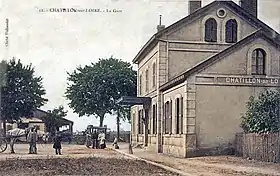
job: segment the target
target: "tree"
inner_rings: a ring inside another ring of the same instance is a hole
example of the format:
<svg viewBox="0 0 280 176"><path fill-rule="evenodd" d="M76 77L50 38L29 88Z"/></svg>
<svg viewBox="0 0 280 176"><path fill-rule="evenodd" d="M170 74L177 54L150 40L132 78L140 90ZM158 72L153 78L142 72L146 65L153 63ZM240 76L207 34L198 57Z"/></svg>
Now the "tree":
<svg viewBox="0 0 280 176"><path fill-rule="evenodd" d="M42 84L42 77L37 77L34 75L35 71L31 64L25 66L18 60L17 62L14 58L8 62L3 60L0 65L1 65L1 85L0 89L1 101L0 109L1 113L1 119L3 123L3 127L4 135L6 135L6 122L12 123L20 119L20 117L30 117L33 115L33 111L42 106L48 101L41 96L45 95L45 90ZM14 139L10 140L11 153L15 153L14 150Z"/></svg>
<svg viewBox="0 0 280 176"><path fill-rule="evenodd" d="M111 57L107 59L99 59L99 61L88 66L83 67L79 66L73 73L68 73L68 85L66 91L66 96L70 101L69 105L74 111L74 112L79 114L79 116L88 115L86 116L94 115L99 118L100 123L99 126L103 126L103 121L106 113L112 114L114 112L123 112L122 107L116 104L116 100L123 96L132 96L136 95L136 78L137 73L132 68L131 64L115 58Z"/></svg>
<svg viewBox="0 0 280 176"><path fill-rule="evenodd" d="M46 130L51 133L52 137L55 133L55 132L59 130L59 126L60 128L63 124L63 120L62 118L67 116L67 112L61 104L59 107L55 108L52 110L48 110L48 115L45 117L44 122L46 126Z"/></svg>
<svg viewBox="0 0 280 176"><path fill-rule="evenodd" d="M25 66L19 61L14 58L8 62L4 60L1 65L6 68L4 74L3 72L1 77L5 79L5 84L1 88L1 116L4 123L4 131L6 131L5 127L6 122L10 122L12 123L20 119L20 117L29 117L32 115L33 111L42 106L48 101L42 97L46 93L43 87L42 82L42 77L39 76L37 77L34 75L35 73L34 69L31 64Z"/></svg>
<svg viewBox="0 0 280 176"><path fill-rule="evenodd" d="M242 118L241 126L246 133L270 133L279 132L280 130L280 115L279 117L280 108L279 104L280 98L280 94L279 90L275 91L271 90L265 90L259 94L257 98L256 98L252 96L250 97L248 102L247 103L247 110L245 114Z"/></svg>

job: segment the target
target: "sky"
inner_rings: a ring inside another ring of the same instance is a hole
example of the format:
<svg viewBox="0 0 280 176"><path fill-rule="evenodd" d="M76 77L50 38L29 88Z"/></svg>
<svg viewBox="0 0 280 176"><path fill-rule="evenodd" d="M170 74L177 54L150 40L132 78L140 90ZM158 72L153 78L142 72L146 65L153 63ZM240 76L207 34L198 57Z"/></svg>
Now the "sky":
<svg viewBox="0 0 280 176"><path fill-rule="evenodd" d="M68 106L68 102L64 96L67 84L67 72L71 72L80 65L83 66L98 61L99 58L107 58L111 56L131 62L141 48L156 31L156 27L159 22L159 15L162 15L162 24L168 26L184 17L188 15L188 0L78 0L0 0L0 41L0 58L4 59L14 57L21 60L25 64L32 64L35 68L36 75L43 77L43 85L46 90L46 98L50 101L40 109L47 110L63 105L68 111L67 119L74 121L74 131L79 130L84 130L88 124L99 125L98 121L94 116L86 117L78 117ZM259 0L259 18L278 32L280 28L280 0ZM89 12L70 13L62 12L41 12L46 9L53 11L53 8L74 8L86 10ZM104 122L111 130L116 130L116 120L115 116L106 115ZM9 18L9 45L7 49L4 44L5 30L5 19ZM122 122L121 128L128 131L130 127L127 122ZM214 0L202 0L203 7ZM106 12L91 12L98 9ZM138 67L134 65L135 70ZM238 0L234 0L237 4Z"/></svg>

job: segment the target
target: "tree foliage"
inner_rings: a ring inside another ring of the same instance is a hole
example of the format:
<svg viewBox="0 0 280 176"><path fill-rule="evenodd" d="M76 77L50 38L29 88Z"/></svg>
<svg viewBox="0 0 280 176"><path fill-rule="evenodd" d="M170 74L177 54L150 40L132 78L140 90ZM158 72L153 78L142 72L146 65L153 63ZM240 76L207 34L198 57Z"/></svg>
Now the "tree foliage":
<svg viewBox="0 0 280 176"><path fill-rule="evenodd" d="M131 64L115 58L111 57L107 59L99 59L99 61L90 65L83 67L79 67L72 73L68 73L68 86L66 92L66 96L70 101L69 106L77 113L81 116L88 115L86 116L94 115L100 118L100 126L103 126L103 122L105 114L108 113L112 114L113 111L121 110L121 113L125 111L122 107L116 104L116 100L123 96L132 96L136 95L136 87L137 73L132 68Z"/></svg>
<svg viewBox="0 0 280 176"><path fill-rule="evenodd" d="M55 134L55 130L56 132L64 123L63 124L64 120L62 118L66 117L67 116L67 112L61 104L59 107L55 108L52 110L48 110L48 114L45 118L44 122L46 126L47 131L51 133L53 135Z"/></svg>
<svg viewBox="0 0 280 176"><path fill-rule="evenodd" d="M241 126L246 133L269 133L278 132L280 129L280 115L279 117L280 110L279 108L280 94L279 90L275 91L269 90L265 90L259 94L257 98L256 98L252 96L250 97L248 102L247 103L247 111L243 117L242 116L242 121Z"/></svg>
<svg viewBox="0 0 280 176"><path fill-rule="evenodd" d="M0 109L1 107L1 116L4 121L12 122L15 120L19 120L20 117L30 117L33 111L42 106L47 102L47 99L43 98L45 94L45 90L42 84L42 77L38 76L39 77L35 76L35 71L31 64L24 66L20 61L13 58L13 59L9 61L5 61L1 62L1 104Z"/></svg>

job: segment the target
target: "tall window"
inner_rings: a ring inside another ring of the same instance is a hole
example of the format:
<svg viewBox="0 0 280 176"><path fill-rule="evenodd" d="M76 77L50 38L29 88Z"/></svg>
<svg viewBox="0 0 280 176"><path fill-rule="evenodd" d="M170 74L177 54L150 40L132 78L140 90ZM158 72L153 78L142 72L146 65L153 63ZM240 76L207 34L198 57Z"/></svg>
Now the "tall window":
<svg viewBox="0 0 280 176"><path fill-rule="evenodd" d="M229 43L236 43L237 41L237 23L235 19L231 19L227 21L226 26L226 42Z"/></svg>
<svg viewBox="0 0 280 176"><path fill-rule="evenodd" d="M145 84L146 88L146 92L150 91L149 90L149 72L147 68L145 75L146 73L145 77L146 75L146 81L145 79L146 83Z"/></svg>
<svg viewBox="0 0 280 176"><path fill-rule="evenodd" d="M205 23L205 41L208 42L217 42L217 23L215 19L213 18L209 18Z"/></svg>
<svg viewBox="0 0 280 176"><path fill-rule="evenodd" d="M136 115L133 111L132 116L132 124L131 128L133 128L131 130L132 134L135 134L136 130L135 127L136 119Z"/></svg>
<svg viewBox="0 0 280 176"><path fill-rule="evenodd" d="M157 109L156 105L157 104L153 105L152 112L153 113L152 116L152 121L153 119L152 125L153 123L153 129L152 127L153 131L153 134L157 134Z"/></svg>
<svg viewBox="0 0 280 176"><path fill-rule="evenodd" d="M165 103L165 133L167 134L172 133L172 101L169 102L169 101Z"/></svg>
<svg viewBox="0 0 280 176"><path fill-rule="evenodd" d="M179 98L176 98L175 105L175 109L176 107L175 111L176 127L176 134L183 134L183 97Z"/></svg>
<svg viewBox="0 0 280 176"><path fill-rule="evenodd" d="M148 120L148 134L152 134L152 118L149 117ZM149 112L148 109L147 112Z"/></svg>
<svg viewBox="0 0 280 176"><path fill-rule="evenodd" d="M259 75L264 75L265 73L265 66L266 54L264 50L259 48L257 49L255 49L252 54L252 74Z"/></svg>
<svg viewBox="0 0 280 176"><path fill-rule="evenodd" d="M180 104L180 99L178 98L176 98L175 105L175 112L176 126L176 134L179 134L180 132L180 127L181 119L180 121L181 112L180 107L181 109Z"/></svg>
<svg viewBox="0 0 280 176"><path fill-rule="evenodd" d="M139 92L141 96L142 94L142 75L140 73L139 80Z"/></svg>
<svg viewBox="0 0 280 176"><path fill-rule="evenodd" d="M144 123L143 118L143 110L139 110L138 113L138 134L143 134L143 130L144 126L143 121Z"/></svg>
<svg viewBox="0 0 280 176"><path fill-rule="evenodd" d="M184 131L183 128L183 118L184 120L183 111L184 113L183 108L184 110L183 106L184 108L183 104L183 100L184 100L182 96L181 98L181 102L180 103L181 107L180 112L181 112L180 117L180 121L181 119L180 124L180 132L182 135Z"/></svg>
<svg viewBox="0 0 280 176"><path fill-rule="evenodd" d="M153 73L152 78L152 83L153 89L156 85L156 65L157 64L153 63L152 72L153 70L152 75Z"/></svg>

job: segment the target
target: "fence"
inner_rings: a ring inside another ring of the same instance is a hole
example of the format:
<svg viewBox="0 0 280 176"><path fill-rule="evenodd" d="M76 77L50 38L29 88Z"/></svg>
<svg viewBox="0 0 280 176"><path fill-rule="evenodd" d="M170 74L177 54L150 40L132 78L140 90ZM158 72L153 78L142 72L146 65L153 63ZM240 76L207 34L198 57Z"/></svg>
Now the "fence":
<svg viewBox="0 0 280 176"><path fill-rule="evenodd" d="M126 143L130 142L130 132L123 132L121 131L119 135L120 139L119 142L128 142ZM117 132L113 131L112 131L106 140L110 142L113 142L115 137L117 136Z"/></svg>
<svg viewBox="0 0 280 176"><path fill-rule="evenodd" d="M243 133L240 133L236 134L236 155L261 161L272 162L280 162L280 133L264 134L256 134L252 133L248 134Z"/></svg>

